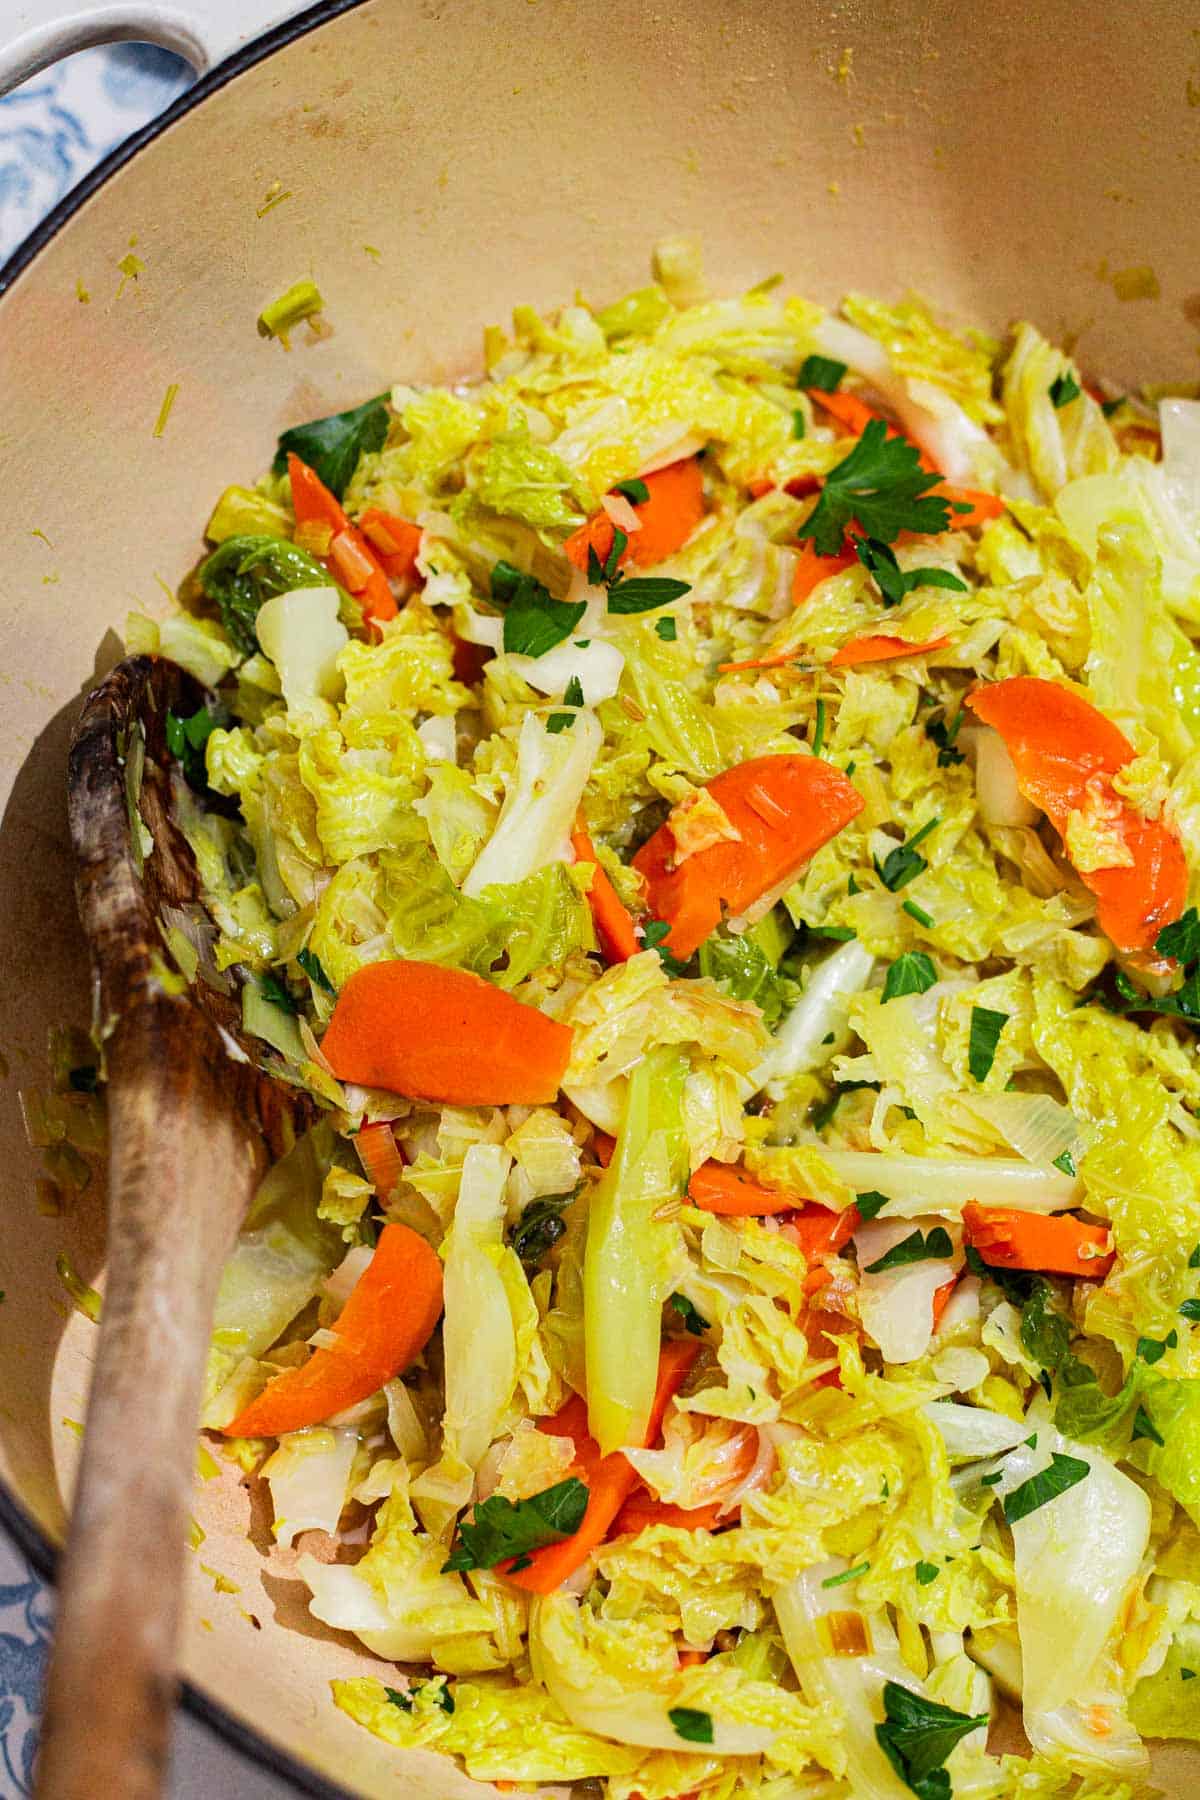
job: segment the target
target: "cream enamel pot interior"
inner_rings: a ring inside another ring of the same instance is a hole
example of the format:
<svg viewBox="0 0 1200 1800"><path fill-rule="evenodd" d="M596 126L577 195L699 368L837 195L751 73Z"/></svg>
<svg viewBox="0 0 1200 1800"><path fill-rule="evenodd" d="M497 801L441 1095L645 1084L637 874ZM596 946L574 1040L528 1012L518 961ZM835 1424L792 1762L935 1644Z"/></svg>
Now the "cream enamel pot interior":
<svg viewBox="0 0 1200 1800"><path fill-rule="evenodd" d="M83 683L116 656L115 637L130 606L155 612L201 551L200 529L221 486L255 476L285 425L356 402L395 379L447 378L477 365L481 329L519 302L612 297L644 280L650 243L668 231L701 232L713 285L735 290L774 272L823 301L851 287L893 296L912 286L957 318L1000 326L1020 315L1076 341L1083 364L1123 381L1195 378L1200 275L1199 39L1192 10L1169 0L1098 9L1075 0L998 0L990 6L683 0L661 10L633 0L369 0L315 8L208 75L131 157L120 159L7 270L0 308L0 421L5 487L0 582L3 820L0 842L0 1141L6 1209L0 1244L0 1465L4 1515L43 1562L61 1534L95 1327L65 1306L54 1257L65 1249L88 1279L103 1268L103 1219L88 1199L56 1218L40 1213L16 1090L44 1078L47 1026L88 1019L88 980L74 910L64 811L65 747ZM259 1506L229 1467L196 1488L194 1514L207 1536L193 1563L183 1670L194 1694L260 1756L303 1764L310 1789L445 1797L482 1791L438 1758L395 1754L343 1718L328 1700L328 1678L374 1666L373 1658L312 1624ZM28 68L51 52L45 20L69 48L96 36L150 35L208 63L245 33L248 9L217 8L225 24L207 33L188 8L112 5L101 12L21 1L0 13ZM333 335L285 350L255 335L259 307L302 275L319 282ZM1160 1781L1177 1797L1200 1790L1200 1751L1159 1758ZM1116 272L1151 269L1161 297L1122 303ZM152 432L168 383L179 392L164 434ZM116 265L133 245L142 270L124 283ZM290 197L259 216L272 182ZM201 1564L237 1585L220 1593Z"/></svg>

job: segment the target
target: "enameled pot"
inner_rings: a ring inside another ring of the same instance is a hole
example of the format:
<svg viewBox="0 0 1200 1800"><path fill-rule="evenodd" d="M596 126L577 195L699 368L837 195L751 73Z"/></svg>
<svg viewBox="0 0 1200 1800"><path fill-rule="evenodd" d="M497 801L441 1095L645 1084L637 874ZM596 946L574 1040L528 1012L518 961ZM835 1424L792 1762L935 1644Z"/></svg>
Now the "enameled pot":
<svg viewBox="0 0 1200 1800"><path fill-rule="evenodd" d="M1200 322L1200 44L1193 10L1175 1L994 0L988 7L899 0L678 0L669 8L624 0L334 0L281 23L273 0L0 0L0 87L67 50L105 37L145 37L181 50L205 72L196 87L85 182L0 275L0 721L0 1152L5 1204L0 1244L0 1516L44 1570L62 1534L95 1328L67 1305L54 1260L64 1250L88 1280L103 1268L102 1209L82 1199L57 1218L41 1213L16 1091L44 1080L47 1027L88 1020L87 969L75 918L64 809L65 748L82 686L119 654L115 637L130 607L156 613L201 550L200 529L219 489L262 469L282 426L359 401L395 379L444 379L477 366L481 330L520 302L612 297L644 281L651 242L670 231L702 233L714 287L737 290L774 273L825 302L851 288L892 296L914 287L955 317L1000 328L1020 315L1075 343L1083 365L1124 381L1194 379ZM189 1620L182 1660L190 1702L308 1791L448 1797L483 1792L437 1757L391 1752L333 1709L328 1679L377 1666L364 1650L316 1625L236 1470L227 1465L194 1494L204 1545L191 1560ZM332 335L285 351L254 328L262 304L305 275L320 286ZM1179 1799L1200 1789L1200 1749L1158 1757L1159 1781ZM179 391L162 435L153 430L169 385Z"/></svg>

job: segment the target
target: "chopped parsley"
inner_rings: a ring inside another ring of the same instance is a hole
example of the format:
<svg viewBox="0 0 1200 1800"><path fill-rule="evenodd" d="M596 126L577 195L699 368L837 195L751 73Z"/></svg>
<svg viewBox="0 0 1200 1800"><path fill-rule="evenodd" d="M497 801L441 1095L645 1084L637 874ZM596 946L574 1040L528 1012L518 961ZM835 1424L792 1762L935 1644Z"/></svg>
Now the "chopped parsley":
<svg viewBox="0 0 1200 1800"><path fill-rule="evenodd" d="M972 1008L969 1038L968 1063L970 1074L977 1083L982 1083L991 1071L1002 1031L1011 1015L991 1008L976 1006Z"/></svg>
<svg viewBox="0 0 1200 1800"><path fill-rule="evenodd" d="M581 1480L571 1477L515 1504L498 1493L475 1506L473 1520L460 1522L458 1546L443 1566L442 1573L494 1567L501 1562L516 1557L515 1569L529 1566L529 1553L545 1545L558 1542L579 1530L588 1504L589 1490Z"/></svg>
<svg viewBox="0 0 1200 1800"><path fill-rule="evenodd" d="M909 839L889 852L881 863L877 857L873 859L876 872L888 891L897 892L927 868L927 860L916 853L916 846L932 833L941 822L940 816L935 816L929 820Z"/></svg>
<svg viewBox="0 0 1200 1800"><path fill-rule="evenodd" d="M563 702L565 706L579 707L584 704L584 694L579 677L572 675L567 682L563 698Z"/></svg>
<svg viewBox="0 0 1200 1800"><path fill-rule="evenodd" d="M811 1113L811 1122L814 1129L819 1132L824 1130L831 1121L843 1096L849 1093L864 1089L878 1090L880 1084L876 1082L853 1080L846 1082L835 1083L830 1096L824 1101L814 1106Z"/></svg>
<svg viewBox="0 0 1200 1800"><path fill-rule="evenodd" d="M681 1318L688 1333L694 1336L703 1336L711 1325L688 1298L679 1292L674 1292L669 1296L668 1304Z"/></svg>
<svg viewBox="0 0 1200 1800"><path fill-rule="evenodd" d="M888 544L874 538L854 537L854 548L857 558L875 582L887 607L898 604L917 587L926 586L968 593L968 585L952 572L934 567L922 567L908 571L902 570L893 551Z"/></svg>
<svg viewBox="0 0 1200 1800"><path fill-rule="evenodd" d="M915 1566L915 1574L918 1584L922 1586L928 1586L937 1579L941 1572L937 1565L921 1560Z"/></svg>
<svg viewBox="0 0 1200 1800"><path fill-rule="evenodd" d="M664 617L655 622L655 631L659 638L665 642L675 642L677 638L677 620L673 617Z"/></svg>
<svg viewBox="0 0 1200 1800"><path fill-rule="evenodd" d="M308 465L338 499L342 498L362 455L378 451L383 445L388 429L387 395L380 395L353 409L308 422L285 431L280 437L272 467L275 474L286 474L288 453L292 452Z"/></svg>
<svg viewBox="0 0 1200 1800"><path fill-rule="evenodd" d="M937 980L937 974L931 958L923 951L904 952L888 968L881 999L881 1005L901 996L913 993L924 993L934 986Z"/></svg>
<svg viewBox="0 0 1200 1800"><path fill-rule="evenodd" d="M271 972L266 972L259 977L260 990L264 999L289 1014L298 1014L299 1008L297 1002L282 980Z"/></svg>
<svg viewBox="0 0 1200 1800"><path fill-rule="evenodd" d="M794 409L792 415L792 434L793 440L803 440L807 434L807 420L802 409Z"/></svg>
<svg viewBox="0 0 1200 1800"><path fill-rule="evenodd" d="M935 1226L924 1236L918 1228L874 1262L866 1266L865 1273L877 1273L931 1259L947 1258L953 1254L952 1240L943 1226Z"/></svg>
<svg viewBox="0 0 1200 1800"><path fill-rule="evenodd" d="M643 479L635 477L616 483L613 491L623 496L633 504L643 504L650 499L650 491L648 485Z"/></svg>
<svg viewBox="0 0 1200 1800"><path fill-rule="evenodd" d="M1146 1337L1139 1337L1136 1346L1136 1357L1149 1365L1153 1365L1160 1361L1168 1348L1173 1349L1178 1346L1178 1333L1173 1327L1162 1341Z"/></svg>
<svg viewBox="0 0 1200 1800"><path fill-rule="evenodd" d="M638 614L667 604L686 595L690 590L690 584L673 578L663 577L631 577L614 581L609 585L608 612L620 615Z"/></svg>
<svg viewBox="0 0 1200 1800"><path fill-rule="evenodd" d="M964 754L955 747L955 741L963 721L964 710L961 705L953 720L947 724L944 714L928 719L924 727L925 734L938 748L937 764L942 768L960 764L964 761Z"/></svg>
<svg viewBox="0 0 1200 1800"><path fill-rule="evenodd" d="M898 1776L921 1800L950 1800L951 1783L943 1764L957 1744L972 1731L988 1727L989 1713L971 1716L929 1700L895 1682L886 1681L883 1688L885 1722L875 1726L876 1740Z"/></svg>
<svg viewBox="0 0 1200 1800"><path fill-rule="evenodd" d="M890 1197L875 1190L871 1190L856 1194L855 1204L861 1218L865 1221L873 1219L877 1216L884 1206L890 1203Z"/></svg>
<svg viewBox="0 0 1200 1800"><path fill-rule="evenodd" d="M1075 1163L1068 1149L1064 1151L1054 1159L1052 1165L1069 1177L1075 1177L1077 1172Z"/></svg>
<svg viewBox="0 0 1200 1800"><path fill-rule="evenodd" d="M168 752L182 764L185 778L192 789L202 793L207 789L205 744L218 723L216 718L202 705L196 712L185 718L168 709L165 722L165 738Z"/></svg>
<svg viewBox="0 0 1200 1800"><path fill-rule="evenodd" d="M1010 1525L1026 1517L1086 1479L1090 1473L1089 1462L1056 1451L1052 1453L1049 1467L1038 1472L1005 1495L1003 1500L1004 1518Z"/></svg>
<svg viewBox="0 0 1200 1800"><path fill-rule="evenodd" d="M1079 397L1082 391L1081 386L1072 371L1068 370L1059 374L1051 384L1048 390L1049 396L1055 409L1060 410Z"/></svg>
<svg viewBox="0 0 1200 1800"><path fill-rule="evenodd" d="M538 657L564 641L580 622L586 610L586 602L568 603L554 599L541 582L501 560L493 568L491 580L491 598L504 608L503 647L506 653Z"/></svg>
<svg viewBox="0 0 1200 1800"><path fill-rule="evenodd" d="M671 928L669 922L661 920L648 920L642 930L642 938L643 948L657 950L667 974L671 976L680 976L685 973L686 963L673 955L663 942L669 935Z"/></svg>
<svg viewBox="0 0 1200 1800"><path fill-rule="evenodd" d="M421 1682L413 1682L407 1692L386 1686L384 1691L388 1701L402 1711L412 1713L415 1698L430 1692L436 1704L447 1714L453 1714L455 1710L454 1698L444 1677Z"/></svg>
<svg viewBox="0 0 1200 1800"><path fill-rule="evenodd" d="M814 757L820 757L824 746L826 719L826 711L824 699L818 699L816 703L814 732L811 748Z"/></svg>
<svg viewBox="0 0 1200 1800"><path fill-rule="evenodd" d="M1184 1300L1179 1309L1179 1315L1190 1322L1200 1322L1200 1299L1192 1299Z"/></svg>
<svg viewBox="0 0 1200 1800"><path fill-rule="evenodd" d="M861 533L885 544L894 542L904 529L927 535L944 531L951 520L949 503L927 492L941 482L940 474L923 469L918 448L902 436L890 436L883 420L871 419L850 453L827 474L817 504L798 534L801 540L811 540L818 554L830 556L840 553L851 520L857 523Z"/></svg>
<svg viewBox="0 0 1200 1800"><path fill-rule="evenodd" d="M918 923L927 929L933 927L934 921L932 916L911 899L907 899L902 904L902 909Z"/></svg>
<svg viewBox="0 0 1200 1800"><path fill-rule="evenodd" d="M1143 1406L1139 1404L1134 1415L1132 1430L1132 1440L1147 1439L1159 1447L1164 1447L1165 1441Z"/></svg>
<svg viewBox="0 0 1200 1800"><path fill-rule="evenodd" d="M848 364L816 354L806 356L800 367L797 377L797 386L804 389L814 389L820 392L831 393L837 390L847 371Z"/></svg>
<svg viewBox="0 0 1200 1800"><path fill-rule="evenodd" d="M668 1717L677 1735L686 1742L710 1746L714 1741L713 1715L703 1710L686 1707L676 1707L669 1710Z"/></svg>
<svg viewBox="0 0 1200 1800"><path fill-rule="evenodd" d="M331 995L335 994L336 990L318 957L306 947L297 952L296 962L316 987Z"/></svg>

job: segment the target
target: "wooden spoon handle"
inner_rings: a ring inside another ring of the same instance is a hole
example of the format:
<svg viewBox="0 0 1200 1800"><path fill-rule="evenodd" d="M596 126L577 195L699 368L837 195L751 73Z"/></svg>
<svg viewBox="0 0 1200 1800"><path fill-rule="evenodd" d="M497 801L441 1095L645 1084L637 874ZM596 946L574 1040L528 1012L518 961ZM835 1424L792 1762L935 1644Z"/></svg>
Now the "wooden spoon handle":
<svg viewBox="0 0 1200 1800"><path fill-rule="evenodd" d="M150 1800L162 1792L175 1690L175 1657L201 1387L219 1274L260 1172L262 1153L230 1104L225 1056L206 1059L181 1048L179 1008L165 995L143 1000L128 1012L109 1041L110 1195L109 1269L80 1476L62 1571L57 1627L43 1724L37 1786L43 1800L94 1800L100 1790L127 1800Z"/></svg>

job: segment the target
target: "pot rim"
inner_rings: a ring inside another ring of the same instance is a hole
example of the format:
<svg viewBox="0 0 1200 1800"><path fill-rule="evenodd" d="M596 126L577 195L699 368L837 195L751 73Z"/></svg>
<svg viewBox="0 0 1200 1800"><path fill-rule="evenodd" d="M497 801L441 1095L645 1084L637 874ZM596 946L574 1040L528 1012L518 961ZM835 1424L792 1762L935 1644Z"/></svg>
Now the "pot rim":
<svg viewBox="0 0 1200 1800"><path fill-rule="evenodd" d="M0 268L0 296L6 292L87 200L146 145L236 77L307 33L361 4L363 0L318 0L312 5L247 43L198 79L164 111L117 146L53 207ZM349 1791L328 1781L313 1768L271 1742L190 1681L181 1678L179 1702L187 1712L241 1755L315 1800L354 1800ZM0 1479L0 1524L43 1582L55 1584L59 1551Z"/></svg>

